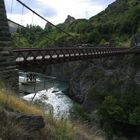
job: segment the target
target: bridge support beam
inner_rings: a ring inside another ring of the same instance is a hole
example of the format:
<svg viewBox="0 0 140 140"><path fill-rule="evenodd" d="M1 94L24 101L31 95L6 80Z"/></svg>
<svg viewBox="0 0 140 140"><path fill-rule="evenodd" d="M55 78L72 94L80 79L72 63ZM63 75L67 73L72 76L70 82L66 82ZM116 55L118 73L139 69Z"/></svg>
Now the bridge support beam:
<svg viewBox="0 0 140 140"><path fill-rule="evenodd" d="M0 0L0 84L2 83L4 84L6 88L18 91L18 72L16 68L15 58L14 58L12 50L12 43L10 34L9 30L8 23L6 16L6 12L4 2L4 0Z"/></svg>

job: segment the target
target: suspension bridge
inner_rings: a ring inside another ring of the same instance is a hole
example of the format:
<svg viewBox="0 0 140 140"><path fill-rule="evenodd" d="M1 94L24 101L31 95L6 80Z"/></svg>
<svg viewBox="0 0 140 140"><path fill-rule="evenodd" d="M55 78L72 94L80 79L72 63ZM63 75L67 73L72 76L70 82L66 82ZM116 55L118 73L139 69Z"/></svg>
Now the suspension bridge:
<svg viewBox="0 0 140 140"><path fill-rule="evenodd" d="M107 57L120 55L131 54L136 54L140 53L140 49L138 48L129 49L123 48L104 47L93 47L81 48L77 47L73 48L68 48L64 47L66 48L56 48L38 49L19 49L13 50L15 57L17 65L21 68L27 67L38 66L43 66L47 64L53 64L65 62L73 61L90 59L97 58Z"/></svg>
<svg viewBox="0 0 140 140"><path fill-rule="evenodd" d="M86 45L88 46L84 47L80 45L76 45L76 47L70 47L56 48L58 47L50 48L46 48L38 49L32 48L24 49L26 48L14 49L12 48L10 35L8 27L8 21L9 21L21 28L25 27L16 22L6 18L6 13L4 4L4 0L0 1L0 57L0 67L1 65L0 72L0 76L4 79L10 79L11 82L11 77L15 76L17 72L17 68L21 68L23 69L27 67L38 66L43 66L49 64L53 64L66 62L73 61L90 59L97 58L109 57L114 56L130 54L139 54L140 52L140 48L136 46L135 46L131 48L117 48L109 46L110 47L91 47L91 45ZM47 23L48 23L62 32L68 36L70 36L74 39L76 38L63 30L57 26L53 24L33 10L25 4L19 0L15 0L22 5L22 15L25 7L26 8L39 17ZM55 41L55 39L49 38L50 39L54 41ZM11 12L13 11L11 6ZM16 78L15 83L17 84ZM13 0L12 1L12 6L13 4ZM11 74L14 73L14 75Z"/></svg>

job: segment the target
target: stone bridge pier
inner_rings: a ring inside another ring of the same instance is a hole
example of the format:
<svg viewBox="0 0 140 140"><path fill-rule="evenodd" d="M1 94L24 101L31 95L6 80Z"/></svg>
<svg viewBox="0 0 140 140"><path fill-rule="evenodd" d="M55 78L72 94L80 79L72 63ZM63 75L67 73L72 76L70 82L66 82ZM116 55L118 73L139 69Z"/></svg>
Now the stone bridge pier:
<svg viewBox="0 0 140 140"><path fill-rule="evenodd" d="M3 84L6 88L18 91L18 70L16 68L16 64L15 59L12 52L12 43L10 34L9 30L8 23L6 16L6 12L4 2L4 0L0 0L0 85Z"/></svg>

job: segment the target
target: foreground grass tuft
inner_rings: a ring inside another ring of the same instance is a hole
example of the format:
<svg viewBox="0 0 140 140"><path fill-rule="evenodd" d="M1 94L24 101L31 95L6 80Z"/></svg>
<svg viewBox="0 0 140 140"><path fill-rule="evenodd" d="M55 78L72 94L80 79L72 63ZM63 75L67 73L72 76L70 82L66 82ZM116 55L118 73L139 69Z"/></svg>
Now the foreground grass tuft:
<svg viewBox="0 0 140 140"><path fill-rule="evenodd" d="M4 107L14 111L22 113L35 115L39 115L43 116L44 114L43 110L37 106L31 104L27 102L22 99L21 99L11 92L4 89L3 89L1 90L0 91L0 104L4 106Z"/></svg>

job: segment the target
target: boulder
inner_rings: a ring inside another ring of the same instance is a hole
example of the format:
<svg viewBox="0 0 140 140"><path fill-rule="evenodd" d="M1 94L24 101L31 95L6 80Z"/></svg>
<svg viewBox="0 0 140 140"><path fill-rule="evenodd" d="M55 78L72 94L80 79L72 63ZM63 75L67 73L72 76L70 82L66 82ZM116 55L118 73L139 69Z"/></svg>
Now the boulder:
<svg viewBox="0 0 140 140"><path fill-rule="evenodd" d="M0 115L3 114L7 120L13 120L13 122L14 122L23 129L27 130L28 131L36 131L42 129L45 125L44 118L42 116L32 115L23 114L16 112L11 111L4 109L2 113L0 113Z"/></svg>
<svg viewBox="0 0 140 140"><path fill-rule="evenodd" d="M17 117L16 120L21 126L22 127L27 130L30 131L36 131L41 129L44 128L45 124L44 120L42 116L27 115L21 115Z"/></svg>

